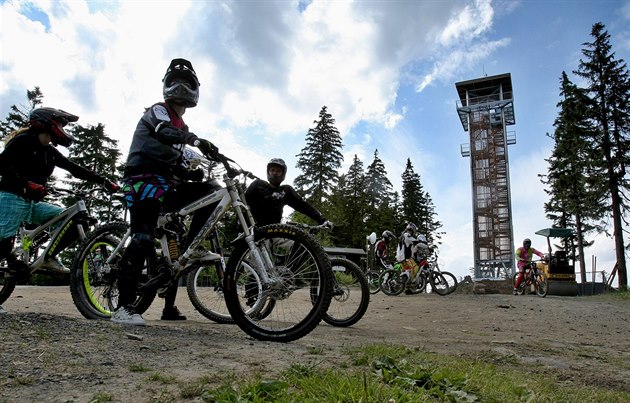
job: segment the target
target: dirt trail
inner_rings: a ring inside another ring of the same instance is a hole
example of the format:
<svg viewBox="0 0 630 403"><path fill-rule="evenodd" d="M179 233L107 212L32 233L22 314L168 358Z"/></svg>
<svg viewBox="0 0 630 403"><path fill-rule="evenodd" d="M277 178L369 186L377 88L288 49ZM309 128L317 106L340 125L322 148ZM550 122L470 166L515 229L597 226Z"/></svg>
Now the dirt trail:
<svg viewBox="0 0 630 403"><path fill-rule="evenodd" d="M149 374L171 375L177 381L193 380L205 375L220 379L216 374L239 374L262 373L271 376L295 363L337 366L347 360L346 348L376 343L392 343L418 347L426 351L470 357L491 362L510 361L554 374L564 382L595 385L630 391L630 303L595 297L524 296L455 294L443 297L428 294L393 297L374 294L365 317L351 328L336 328L323 323L307 336L293 343L283 344L257 341L247 337L237 326L215 324L197 314L189 303L184 288L178 294L178 306L190 319L184 322L172 323L160 321L161 301L157 301L144 316L149 322L146 328L128 328L105 321L90 321L82 318L74 306L67 287L18 287L11 298L3 304L9 313L0 316L0 402L49 401L88 401L99 393L111 394L115 401L148 401L152 393L167 393L177 389L173 384L147 381ZM322 353L311 354L314 346Z"/></svg>

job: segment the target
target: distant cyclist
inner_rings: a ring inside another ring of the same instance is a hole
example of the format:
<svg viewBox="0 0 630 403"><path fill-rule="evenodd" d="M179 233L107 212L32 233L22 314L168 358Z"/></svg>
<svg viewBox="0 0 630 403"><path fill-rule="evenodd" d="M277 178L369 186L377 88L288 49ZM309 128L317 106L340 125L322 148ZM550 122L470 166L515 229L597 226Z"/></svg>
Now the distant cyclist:
<svg viewBox="0 0 630 403"><path fill-rule="evenodd" d="M514 295L518 295L517 291L520 284L523 279L525 269L528 263L531 262L533 254L535 254L540 257L543 258L545 255L531 246L531 240L527 237L523 242L523 246L516 249L517 266L519 271L514 287L513 292Z"/></svg>
<svg viewBox="0 0 630 403"><path fill-rule="evenodd" d="M382 238L378 240L375 245L375 254L378 261L383 267L386 267L392 263L389 257L388 252L388 248L389 244L395 237L394 233L386 229L382 234Z"/></svg>
<svg viewBox="0 0 630 403"><path fill-rule="evenodd" d="M79 117L59 109L44 107L33 110L29 116L28 127L17 130L7 137L5 147L0 157L0 260L6 259L8 267L21 277L28 277L28 267L11 253L16 233L22 222L40 225L61 213L64 208L42 201L47 194L47 182L56 167L62 168L77 178L101 184L111 191L119 190L119 186L104 177L77 164L63 155L55 146L69 147L75 138L63 129L68 123L77 121ZM51 256L43 262L43 267L63 271L63 266L55 256L78 238L78 234L64 236L61 243L51 252Z"/></svg>

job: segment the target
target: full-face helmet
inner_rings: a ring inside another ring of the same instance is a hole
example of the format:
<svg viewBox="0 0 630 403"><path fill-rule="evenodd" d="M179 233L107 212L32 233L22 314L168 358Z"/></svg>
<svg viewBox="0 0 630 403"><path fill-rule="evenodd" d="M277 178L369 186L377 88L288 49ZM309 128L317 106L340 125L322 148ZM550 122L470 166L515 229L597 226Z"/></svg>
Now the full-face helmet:
<svg viewBox="0 0 630 403"><path fill-rule="evenodd" d="M531 247L531 240L529 238L525 238L523 241L523 246L527 248Z"/></svg>
<svg viewBox="0 0 630 403"><path fill-rule="evenodd" d="M407 225L405 230L409 232L413 235L417 232L417 226L414 224L410 222Z"/></svg>
<svg viewBox="0 0 630 403"><path fill-rule="evenodd" d="M163 78L163 95L165 101L171 101L176 104L187 107L196 107L199 97L199 88L200 84L191 63L187 60L179 58L172 60Z"/></svg>
<svg viewBox="0 0 630 403"><path fill-rule="evenodd" d="M55 145L60 145L65 147L69 147L75 139L73 136L64 130L64 126L71 122L75 122L80 118L77 116L59 109L45 107L33 109L29 116L29 126L41 132L48 132L51 136L51 142Z"/></svg>
<svg viewBox="0 0 630 403"><path fill-rule="evenodd" d="M388 230L386 230L382 233L382 237L385 242L389 242L390 240L395 238L395 237L394 233Z"/></svg>
<svg viewBox="0 0 630 403"><path fill-rule="evenodd" d="M284 160L280 158L272 158L267 165L267 178L268 182L274 186L279 186L284 180L286 176L287 168L286 164ZM272 166L278 167L282 169L282 174L279 176L271 175L269 171Z"/></svg>

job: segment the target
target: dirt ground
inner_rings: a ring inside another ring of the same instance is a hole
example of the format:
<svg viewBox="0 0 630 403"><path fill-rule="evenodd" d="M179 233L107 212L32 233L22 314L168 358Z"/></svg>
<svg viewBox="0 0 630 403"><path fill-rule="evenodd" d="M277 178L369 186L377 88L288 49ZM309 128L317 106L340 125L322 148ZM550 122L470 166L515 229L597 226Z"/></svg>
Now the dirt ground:
<svg viewBox="0 0 630 403"><path fill-rule="evenodd" d="M443 297L427 294L388 297L380 293L372 296L368 311L362 320L350 328L334 328L322 322L311 334L297 341L285 344L257 341L245 335L237 326L214 324L196 313L188 301L185 290L180 291L177 304L189 319L178 323L160 321L161 301L157 301L144 316L149 322L145 328L119 326L106 321L90 321L82 318L72 303L67 287L19 287L3 305L9 313L0 316L0 402L88 402L100 396L112 397L112 401L129 402L185 400L179 393L181 383L207 376L218 381L231 374L239 376L258 373L269 378L295 363L337 366L348 361L347 348L376 343L403 344L431 352L461 356L491 362L507 362L539 372L552 374L565 384L592 385L630 391L630 302L596 297L531 296L455 294Z"/></svg>

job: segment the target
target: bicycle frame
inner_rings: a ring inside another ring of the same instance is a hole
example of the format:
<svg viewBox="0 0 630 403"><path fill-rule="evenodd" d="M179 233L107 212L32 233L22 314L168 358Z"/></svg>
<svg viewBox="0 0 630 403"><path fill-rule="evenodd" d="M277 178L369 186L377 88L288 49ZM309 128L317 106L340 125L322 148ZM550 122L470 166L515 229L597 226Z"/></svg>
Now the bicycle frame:
<svg viewBox="0 0 630 403"><path fill-rule="evenodd" d="M26 229L24 225L20 226L17 237L20 244L14 248L14 253L23 261L28 264L32 272L38 270L46 258L50 256L55 250L60 241L66 233L69 230L75 225L81 239L85 239L85 229L79 223L75 222L74 218L82 214L89 214L84 200L78 199L74 205L65 209L63 212L37 227L31 230ZM47 245L40 257L37 248L32 254L32 247L36 238L47 230L56 226L52 232ZM29 264L31 256L37 257L35 261Z"/></svg>

